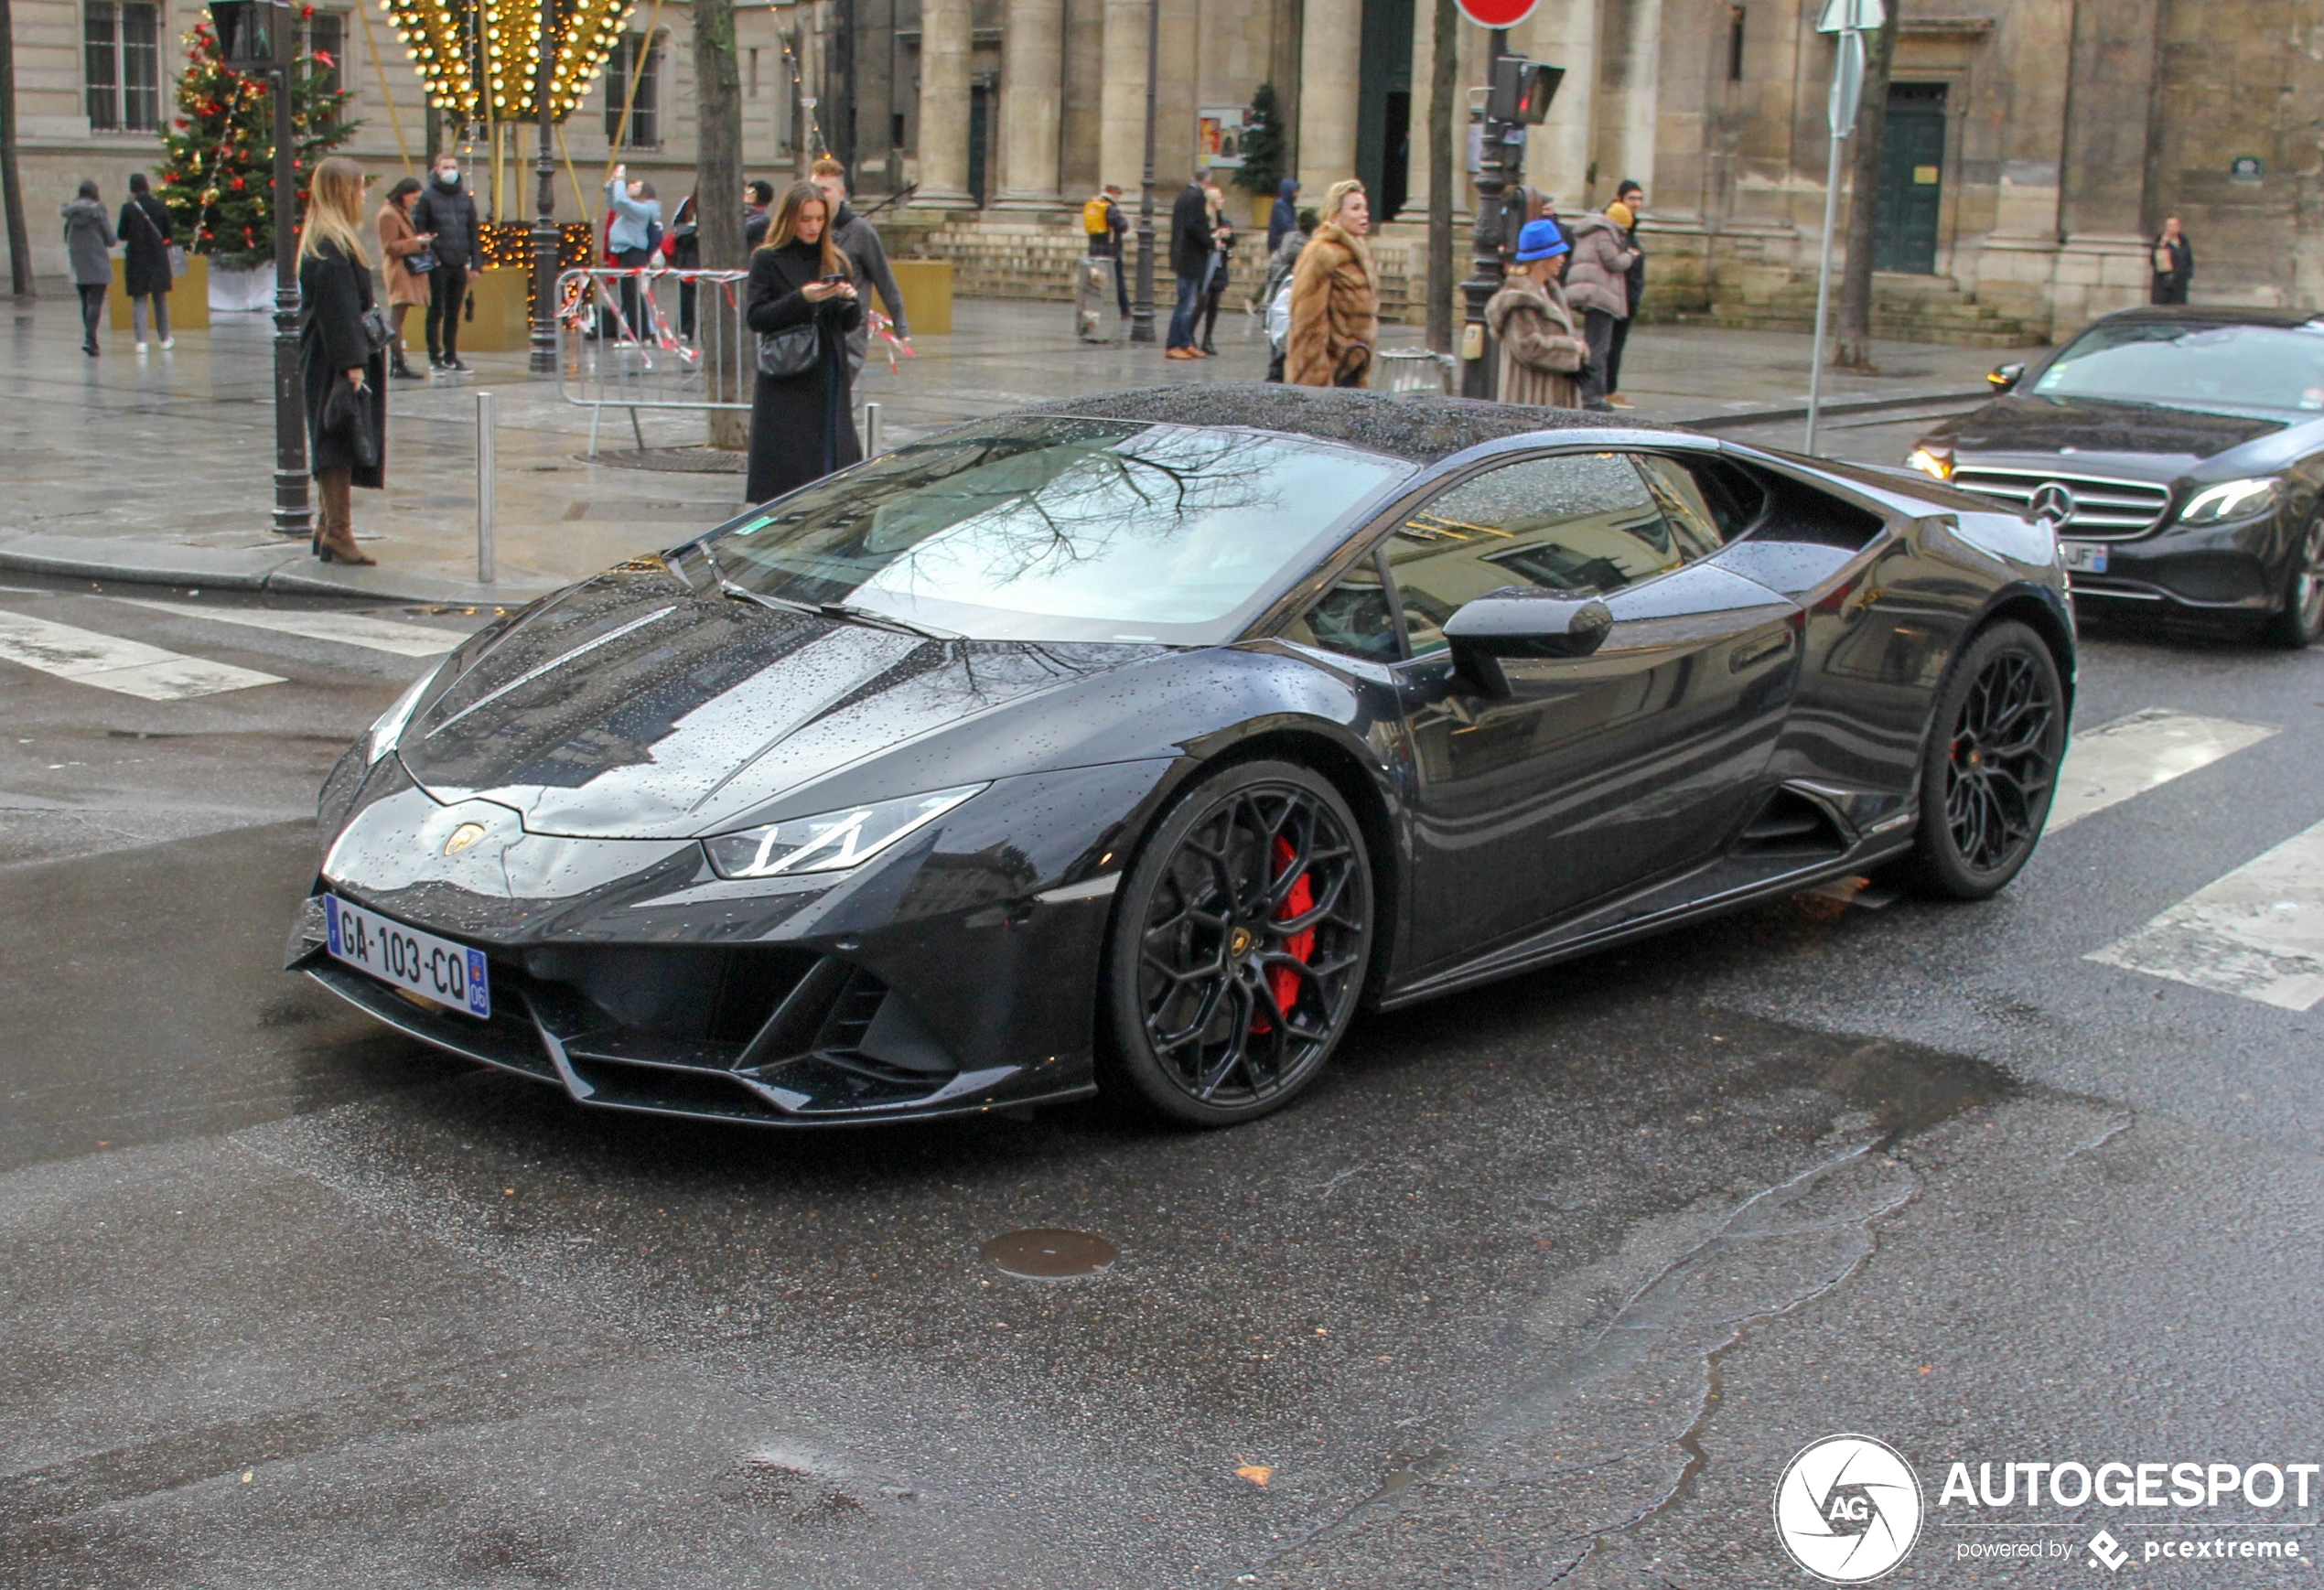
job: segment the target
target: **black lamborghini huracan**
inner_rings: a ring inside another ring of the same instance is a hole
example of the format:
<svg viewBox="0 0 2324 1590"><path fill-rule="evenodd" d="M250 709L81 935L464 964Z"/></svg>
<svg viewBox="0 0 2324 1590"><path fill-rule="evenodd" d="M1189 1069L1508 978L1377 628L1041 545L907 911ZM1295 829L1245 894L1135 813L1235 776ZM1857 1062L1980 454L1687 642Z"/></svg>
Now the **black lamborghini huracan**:
<svg viewBox="0 0 2324 1590"><path fill-rule="evenodd" d="M1183 1122L1229 1123L1277 1108L1313 1079L1361 1007L1420 1001L1881 863L1958 898L1990 895L2023 866L2042 828L2067 731L2075 639L2050 532L1940 484L1554 411L1285 388L1210 386L1118 393L974 423L886 455L535 603L472 638L410 691L339 763L321 793L319 876L291 935L290 964L401 1030L608 1106L774 1123L861 1122L1011 1108L1106 1090Z"/></svg>

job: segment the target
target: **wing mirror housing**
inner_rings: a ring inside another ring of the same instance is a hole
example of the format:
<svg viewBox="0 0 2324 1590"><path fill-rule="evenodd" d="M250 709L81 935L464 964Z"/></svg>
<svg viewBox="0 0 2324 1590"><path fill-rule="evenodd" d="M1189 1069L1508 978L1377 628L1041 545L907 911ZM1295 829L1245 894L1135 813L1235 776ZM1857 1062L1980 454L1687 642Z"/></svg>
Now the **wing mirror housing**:
<svg viewBox="0 0 2324 1590"><path fill-rule="evenodd" d="M1501 661L1505 659L1556 659L1586 657L1598 650L1613 626L1613 614L1599 599L1565 597L1510 586L1465 603L1443 626L1458 670L1483 695L1504 699L1512 693Z"/></svg>
<svg viewBox="0 0 2324 1590"><path fill-rule="evenodd" d="M2016 388L2024 376L2026 366L2021 362L2011 362L1998 367L1989 372L1986 378L1991 388L1996 392L2007 392Z"/></svg>

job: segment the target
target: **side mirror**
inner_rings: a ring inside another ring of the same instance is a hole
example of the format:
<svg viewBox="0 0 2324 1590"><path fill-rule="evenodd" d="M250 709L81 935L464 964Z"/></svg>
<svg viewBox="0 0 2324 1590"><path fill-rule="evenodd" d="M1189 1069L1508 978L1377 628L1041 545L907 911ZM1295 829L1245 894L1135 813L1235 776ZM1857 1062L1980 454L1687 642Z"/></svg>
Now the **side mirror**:
<svg viewBox="0 0 2324 1590"><path fill-rule="evenodd" d="M1614 618L1603 600L1562 597L1518 587L1504 587L1465 604L1443 625L1458 670L1484 695L1506 699L1512 693L1501 661L1504 658L1534 659L1577 658L1595 652L1610 630Z"/></svg>
<svg viewBox="0 0 2324 1590"><path fill-rule="evenodd" d="M1986 378L1991 388L1997 392L2005 392L2013 390L2024 377L2025 366L2020 362L2013 362L2000 366L1989 372Z"/></svg>

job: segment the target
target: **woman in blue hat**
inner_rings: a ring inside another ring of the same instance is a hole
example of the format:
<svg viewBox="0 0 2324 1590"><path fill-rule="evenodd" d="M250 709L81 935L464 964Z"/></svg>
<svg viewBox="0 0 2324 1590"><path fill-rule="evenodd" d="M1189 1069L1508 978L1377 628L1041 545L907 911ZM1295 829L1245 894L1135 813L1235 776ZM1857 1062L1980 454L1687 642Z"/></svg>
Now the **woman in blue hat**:
<svg viewBox="0 0 2324 1590"><path fill-rule="evenodd" d="M1519 236L1515 265L1486 307L1486 322L1500 346L1498 397L1503 403L1548 407L1578 409L1583 406L1580 373L1587 360L1587 343L1577 334L1559 281L1572 247L1555 221L1545 218L1526 223Z"/></svg>

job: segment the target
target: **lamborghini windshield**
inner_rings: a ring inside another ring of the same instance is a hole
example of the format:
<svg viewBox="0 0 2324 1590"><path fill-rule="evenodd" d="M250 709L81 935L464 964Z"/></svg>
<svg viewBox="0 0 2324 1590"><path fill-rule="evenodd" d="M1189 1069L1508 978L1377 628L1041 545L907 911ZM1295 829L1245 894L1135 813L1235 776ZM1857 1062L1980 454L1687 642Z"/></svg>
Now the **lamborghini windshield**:
<svg viewBox="0 0 2324 1590"><path fill-rule="evenodd" d="M1253 431L1070 418L1017 419L970 427L903 448L747 515L706 543L730 586L775 602L884 617L936 631L989 639L1107 640L1209 644L1232 638L1284 575L1315 561L1361 502L1413 472L1411 464L1333 444Z"/></svg>

